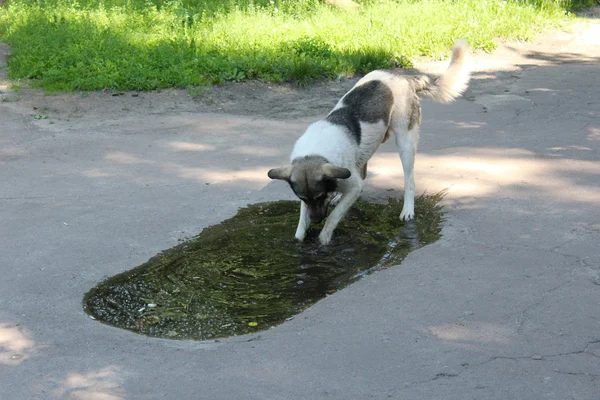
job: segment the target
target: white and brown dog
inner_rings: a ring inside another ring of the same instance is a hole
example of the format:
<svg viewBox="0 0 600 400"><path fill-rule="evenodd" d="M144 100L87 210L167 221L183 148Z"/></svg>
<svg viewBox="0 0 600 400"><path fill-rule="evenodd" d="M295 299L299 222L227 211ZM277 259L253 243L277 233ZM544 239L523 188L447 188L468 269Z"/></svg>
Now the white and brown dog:
<svg viewBox="0 0 600 400"><path fill-rule="evenodd" d="M464 92L470 79L470 71L467 64L468 48L466 42L460 41L454 45L451 60L447 71L433 83L426 75L404 76L392 72L377 70L366 75L347 93L343 96L325 119L311 124L306 131L297 141L292 152L290 165L269 170L268 177L287 181L301 202L300 218L295 237L302 242L311 221L319 224L326 216L332 193L339 193L334 200L337 204L329 216L319 237L321 244L328 244L336 227L360 195L367 170L367 163L379 146L393 133L404 170L404 203L400 218L407 221L414 218L414 201L415 189L413 171L415 155L417 149L421 119L421 110L418 95L423 95L441 103L449 103Z"/></svg>

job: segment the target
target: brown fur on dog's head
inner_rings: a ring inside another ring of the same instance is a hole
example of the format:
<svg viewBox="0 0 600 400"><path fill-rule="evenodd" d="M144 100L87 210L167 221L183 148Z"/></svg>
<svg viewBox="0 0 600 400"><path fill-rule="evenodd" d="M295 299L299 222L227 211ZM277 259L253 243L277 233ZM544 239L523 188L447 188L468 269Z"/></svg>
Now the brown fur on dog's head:
<svg viewBox="0 0 600 400"><path fill-rule="evenodd" d="M338 167L328 162L325 158L318 156L309 156L293 160L292 164L280 168L272 169L268 172L268 176L272 179L278 179L287 181L298 198L305 203L308 208L310 219L317 224L327 217L327 212L331 197L329 194L336 191L337 179L346 179L351 176L351 172L347 168Z"/></svg>

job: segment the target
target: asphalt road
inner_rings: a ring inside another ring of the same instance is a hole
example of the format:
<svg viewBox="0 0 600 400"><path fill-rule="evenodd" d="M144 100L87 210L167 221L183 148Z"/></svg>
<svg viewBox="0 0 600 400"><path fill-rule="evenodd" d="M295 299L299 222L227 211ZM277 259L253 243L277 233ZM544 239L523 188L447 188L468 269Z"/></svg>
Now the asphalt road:
<svg viewBox="0 0 600 400"><path fill-rule="evenodd" d="M237 209L250 203L292 198L286 185L268 180L265 171L286 161L292 145L307 123L329 111L324 108L310 117L287 119L205 112L191 100L182 109L107 112L98 97L30 95L1 86L0 125L0 399L384 399L600 399L600 32L597 24L572 34L561 34L557 45L538 41L523 47L503 47L493 56L477 55L479 69L465 98L450 105L423 104L423 129L416 171L417 192L450 189L444 203L447 216L442 239L411 254L401 265L376 273L323 300L290 321L259 334L205 342L174 341L144 337L92 321L82 310L82 295L101 280L138 265L165 248L235 214ZM401 165L392 143L385 144L371 164L365 196L402 195ZM87 112L68 115L55 110L66 101L74 107L85 102ZM154 94L140 94L148 101Z"/></svg>

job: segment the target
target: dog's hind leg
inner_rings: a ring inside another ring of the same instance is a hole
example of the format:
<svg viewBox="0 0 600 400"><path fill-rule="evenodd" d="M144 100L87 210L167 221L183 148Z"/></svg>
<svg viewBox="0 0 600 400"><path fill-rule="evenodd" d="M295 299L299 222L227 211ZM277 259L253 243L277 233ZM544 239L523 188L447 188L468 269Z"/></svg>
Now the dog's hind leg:
<svg viewBox="0 0 600 400"><path fill-rule="evenodd" d="M295 238L300 241L304 240L306 232L310 224L310 216L308 212L308 208L305 203L301 200L300 214L298 226L295 234Z"/></svg>
<svg viewBox="0 0 600 400"><path fill-rule="evenodd" d="M414 165L419 136L419 127L417 123L412 130L400 129L394 130L396 143L402 163L404 174L404 201L403 208L400 215L400 219L406 221L414 218L414 197L415 193L414 174Z"/></svg>

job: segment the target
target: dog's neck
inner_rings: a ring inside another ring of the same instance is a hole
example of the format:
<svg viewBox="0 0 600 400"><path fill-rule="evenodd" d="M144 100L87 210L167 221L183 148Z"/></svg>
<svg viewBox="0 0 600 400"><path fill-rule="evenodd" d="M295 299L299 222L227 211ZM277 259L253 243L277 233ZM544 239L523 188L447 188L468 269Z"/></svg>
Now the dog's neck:
<svg viewBox="0 0 600 400"><path fill-rule="evenodd" d="M292 165L295 166L305 165L306 166L319 166L330 162L325 157L318 155L306 155L308 156L304 156L296 158L292 161Z"/></svg>

